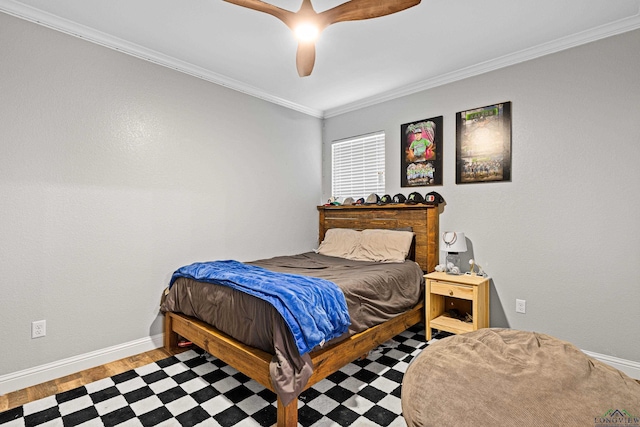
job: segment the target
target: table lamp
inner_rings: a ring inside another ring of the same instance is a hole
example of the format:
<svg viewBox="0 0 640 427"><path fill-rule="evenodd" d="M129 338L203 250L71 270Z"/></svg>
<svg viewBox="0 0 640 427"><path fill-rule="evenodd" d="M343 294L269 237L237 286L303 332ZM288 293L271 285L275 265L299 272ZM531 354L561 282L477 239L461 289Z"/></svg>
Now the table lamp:
<svg viewBox="0 0 640 427"><path fill-rule="evenodd" d="M467 251L466 239L464 233L460 232L447 231L442 233L440 243L440 250L447 252L445 263L445 271L447 274L458 275L462 274L460 267L460 258L459 253Z"/></svg>

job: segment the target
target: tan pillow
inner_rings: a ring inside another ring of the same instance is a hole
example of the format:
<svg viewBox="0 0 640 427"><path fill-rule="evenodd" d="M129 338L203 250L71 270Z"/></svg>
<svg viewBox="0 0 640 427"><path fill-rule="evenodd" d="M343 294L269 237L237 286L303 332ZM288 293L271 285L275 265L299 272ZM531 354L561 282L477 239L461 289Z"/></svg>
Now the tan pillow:
<svg viewBox="0 0 640 427"><path fill-rule="evenodd" d="M413 239L415 233L408 231L400 231L381 229L366 229L361 232L359 244L350 259L365 261L384 262L404 262L409 253Z"/></svg>
<svg viewBox="0 0 640 427"><path fill-rule="evenodd" d="M361 232L351 229L334 228L326 231L324 239L318 248L317 252L323 255L350 259L360 240Z"/></svg>

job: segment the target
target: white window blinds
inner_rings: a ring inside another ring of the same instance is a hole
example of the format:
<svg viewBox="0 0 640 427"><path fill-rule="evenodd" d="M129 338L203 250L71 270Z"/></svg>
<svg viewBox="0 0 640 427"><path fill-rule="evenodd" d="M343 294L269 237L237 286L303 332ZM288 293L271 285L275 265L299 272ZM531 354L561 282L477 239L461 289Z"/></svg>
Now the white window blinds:
<svg viewBox="0 0 640 427"><path fill-rule="evenodd" d="M376 133L332 142L332 196L341 198L352 197L356 200L361 197L366 197L373 192L380 196L384 195L385 189L385 132Z"/></svg>

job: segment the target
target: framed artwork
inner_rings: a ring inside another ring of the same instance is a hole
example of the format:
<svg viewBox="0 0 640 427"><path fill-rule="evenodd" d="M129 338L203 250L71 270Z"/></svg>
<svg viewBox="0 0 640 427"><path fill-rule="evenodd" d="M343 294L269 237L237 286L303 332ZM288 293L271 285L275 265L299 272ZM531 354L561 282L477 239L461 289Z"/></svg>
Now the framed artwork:
<svg viewBox="0 0 640 427"><path fill-rule="evenodd" d="M442 137L443 115L401 125L401 187L409 187L442 185Z"/></svg>
<svg viewBox="0 0 640 427"><path fill-rule="evenodd" d="M505 102L460 112L456 114L456 184L504 181L511 181L511 102Z"/></svg>

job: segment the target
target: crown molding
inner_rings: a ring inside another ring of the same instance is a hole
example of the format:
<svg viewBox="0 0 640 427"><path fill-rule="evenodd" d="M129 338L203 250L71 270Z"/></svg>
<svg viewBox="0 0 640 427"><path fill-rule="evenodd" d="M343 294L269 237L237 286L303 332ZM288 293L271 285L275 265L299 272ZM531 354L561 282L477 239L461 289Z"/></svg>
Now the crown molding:
<svg viewBox="0 0 640 427"><path fill-rule="evenodd" d="M619 34L640 28L640 10L634 15L594 28L514 53L447 73L337 107L321 111L274 96L259 89L231 78L205 69L73 22L11 0L0 0L0 11L14 16L91 42L121 52L231 89L317 118L328 118L405 96L485 73Z"/></svg>
<svg viewBox="0 0 640 427"><path fill-rule="evenodd" d="M215 73L200 67L127 41L90 28L11 0L0 0L0 11L8 14L99 45L121 52L146 61L172 69L231 89L305 114L319 118L323 118L323 111L307 107L272 95L252 86L223 75Z"/></svg>
<svg viewBox="0 0 640 427"><path fill-rule="evenodd" d="M585 44L640 28L640 9L636 14L604 25L523 50L488 61L480 63L409 85L338 107L325 110L323 118L329 118L398 98L492 71Z"/></svg>

